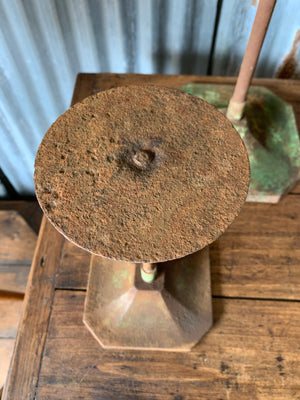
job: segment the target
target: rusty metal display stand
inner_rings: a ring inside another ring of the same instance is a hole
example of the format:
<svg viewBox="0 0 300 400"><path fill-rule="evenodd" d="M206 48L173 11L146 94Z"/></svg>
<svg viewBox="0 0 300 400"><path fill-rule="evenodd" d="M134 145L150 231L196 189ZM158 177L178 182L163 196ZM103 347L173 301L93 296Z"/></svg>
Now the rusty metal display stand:
<svg viewBox="0 0 300 400"><path fill-rule="evenodd" d="M87 295L85 305L84 322L103 347L187 351L195 345L212 324L212 315L208 245L220 236L239 213L247 195L250 176L247 152L239 135L225 116L203 100L178 90L148 86L129 86L101 92L72 107L53 124L40 145L35 164L35 181L37 197L45 214L56 228L69 240L92 254Z"/></svg>

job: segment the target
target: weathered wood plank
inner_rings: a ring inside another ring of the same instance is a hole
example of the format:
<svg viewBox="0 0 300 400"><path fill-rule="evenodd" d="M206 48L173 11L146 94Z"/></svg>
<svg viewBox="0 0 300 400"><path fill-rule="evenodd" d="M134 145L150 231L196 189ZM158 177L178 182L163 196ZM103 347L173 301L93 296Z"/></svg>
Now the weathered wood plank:
<svg viewBox="0 0 300 400"><path fill-rule="evenodd" d="M10 361L13 350L15 339L16 338L11 338L13 339L0 339L0 399L2 393L3 387L6 380L8 371L9 369Z"/></svg>
<svg viewBox="0 0 300 400"><path fill-rule="evenodd" d="M24 294L19 293L9 292L0 291L0 301L4 301L2 300L9 301L22 301L24 298Z"/></svg>
<svg viewBox="0 0 300 400"><path fill-rule="evenodd" d="M9 209L7 210L0 210L0 291L9 291L17 293L25 293L25 289L36 244L37 238L36 234L23 218L16 210ZM20 203L27 207L22 208L24 212L26 208L30 214L31 212L30 207L25 201ZM4 202L8 208L13 208L20 202L15 202L9 207L8 202ZM0 201L0 208L4 205Z"/></svg>
<svg viewBox="0 0 300 400"><path fill-rule="evenodd" d="M225 234L220 237L211 247L212 282L213 294L218 295L238 297L300 299L300 216L299 212L300 206L300 196L294 195L288 195L277 205L251 203L246 204L241 213Z"/></svg>
<svg viewBox="0 0 300 400"><path fill-rule="evenodd" d="M6 300L0 296L0 394L6 379L12 353L14 343L21 314L22 305L22 301L18 301Z"/></svg>
<svg viewBox="0 0 300 400"><path fill-rule="evenodd" d="M25 293L28 278L30 271L30 265L0 265L0 291L12 292L17 293Z"/></svg>
<svg viewBox="0 0 300 400"><path fill-rule="evenodd" d="M15 301L5 300L0 298L0 339L14 339L16 335L22 308L22 301Z"/></svg>
<svg viewBox="0 0 300 400"><path fill-rule="evenodd" d="M11 201L0 200L0 210L14 210L18 212L33 230L37 234L38 234L42 218L42 211L37 201L25 201L21 200Z"/></svg>
<svg viewBox="0 0 300 400"><path fill-rule="evenodd" d="M0 264L26 264L30 265L32 260L37 239L36 235L21 216L15 211L0 211Z"/></svg>
<svg viewBox="0 0 300 400"><path fill-rule="evenodd" d="M93 94L97 93L98 89L95 89L95 85L97 74L88 74L88 78L86 78L86 74L79 73L76 80L75 87L71 103L73 105L80 101L81 101L86 97Z"/></svg>
<svg viewBox="0 0 300 400"><path fill-rule="evenodd" d="M4 400L19 399L33 399L35 392L38 379L41 358L51 310L52 300L54 293L54 284L61 253L61 249L63 242L63 238L44 217L41 227L28 284L27 290L24 302L24 311L21 324L16 341L11 368L4 391Z"/></svg>
<svg viewBox="0 0 300 400"><path fill-rule="evenodd" d="M76 102L81 100L87 96L96 93L100 90L106 90L118 86L126 86L132 84L153 84L168 87L180 88L187 83L208 83L231 84L235 84L237 78L229 77L206 76L190 75L157 75L129 74L119 74L108 73L104 74L78 74L76 85L79 89L77 93L73 95ZM299 112L300 102L299 94L300 88L300 81L295 80L273 79L253 79L252 85L265 86L281 97L286 101L293 104Z"/></svg>
<svg viewBox="0 0 300 400"><path fill-rule="evenodd" d="M215 299L213 304L214 312L214 326L191 352L185 353L134 351L109 351L103 350L82 323L83 306L85 293L73 291L56 291L41 371L37 396L38 400L55 399L142 399L216 399L234 399L283 400L300 398L300 350L299 346L300 332L300 312L299 303L292 302L222 299Z"/></svg>
<svg viewBox="0 0 300 400"><path fill-rule="evenodd" d="M87 252L68 241L65 241L63 248L61 261L59 268L59 273L56 282L56 288L82 289L86 289L88 277L90 260L91 255Z"/></svg>
<svg viewBox="0 0 300 400"><path fill-rule="evenodd" d="M238 217L228 230L210 247L213 295L232 297L270 298L285 299L300 299L300 212L300 196L294 195L287 195L279 204L275 205L252 203L247 203ZM90 257L88 253L70 243L66 242L64 246L59 276L57 280L57 288L65 288L86 289L87 280Z"/></svg>

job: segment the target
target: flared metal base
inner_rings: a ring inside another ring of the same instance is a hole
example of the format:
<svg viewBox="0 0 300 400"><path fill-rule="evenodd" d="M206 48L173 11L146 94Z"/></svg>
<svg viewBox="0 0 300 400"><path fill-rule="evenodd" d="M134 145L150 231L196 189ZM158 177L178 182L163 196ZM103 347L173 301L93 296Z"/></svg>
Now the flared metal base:
<svg viewBox="0 0 300 400"><path fill-rule="evenodd" d="M140 266L133 263L115 261L96 256L92 256L83 321L94 336L104 348L117 348L155 350L188 351L193 347L212 325L212 314L209 251L206 247L201 251L180 259L158 264L158 271L156 279L151 283L144 282L141 277Z"/></svg>

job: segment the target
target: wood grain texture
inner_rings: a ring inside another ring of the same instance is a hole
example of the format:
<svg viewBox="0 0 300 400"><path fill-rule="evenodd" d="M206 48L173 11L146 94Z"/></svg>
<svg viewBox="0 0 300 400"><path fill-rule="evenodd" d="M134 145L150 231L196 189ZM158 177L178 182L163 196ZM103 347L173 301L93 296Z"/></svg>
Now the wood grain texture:
<svg viewBox="0 0 300 400"><path fill-rule="evenodd" d="M21 216L15 211L0 210L0 264L26 264L30 265L32 260L37 239L36 235Z"/></svg>
<svg viewBox="0 0 300 400"><path fill-rule="evenodd" d="M161 86L179 88L188 83L204 83L235 84L237 78L231 77L203 76L193 75L166 75L122 74L105 73L107 74L78 74L76 85L77 90L73 97L73 101L79 101L89 95L94 94L101 90L105 90L119 86L126 86L130 84L153 84ZM300 103L299 95L300 85L300 81L295 80L273 79L269 79L253 79L252 85L265 86L281 97L287 102L291 103L299 109Z"/></svg>
<svg viewBox="0 0 300 400"><path fill-rule="evenodd" d="M56 282L56 288L86 289L88 277L90 261L91 257L89 253L78 247L70 242L66 240L63 245L62 256L61 261L59 267L59 273Z"/></svg>
<svg viewBox="0 0 300 400"><path fill-rule="evenodd" d="M0 394L6 379L12 353L14 343L21 314L22 306L22 301L6 299L0 295Z"/></svg>
<svg viewBox="0 0 300 400"><path fill-rule="evenodd" d="M83 74L79 73L77 77L75 85L75 89L73 95L71 104L73 105L80 101L81 101L86 97L90 95L94 94L98 92L97 85L96 80L97 82L97 74Z"/></svg>
<svg viewBox="0 0 300 400"><path fill-rule="evenodd" d="M27 290L24 302L24 312L22 318L22 322L18 334L15 347L10 371L4 392L4 399L32 399L34 396L38 379L40 364L40 360L44 345L54 292L54 286L58 263L59 263L63 238L44 217L41 227L37 245L34 257Z"/></svg>
<svg viewBox="0 0 300 400"><path fill-rule="evenodd" d="M0 306L0 394L6 379L16 335L21 315L23 295L24 294L30 269L30 265L36 243L37 237L32 227L38 223L30 225L32 221L37 221L37 211L36 202L14 201L15 202L1 201L0 204ZM26 214L26 219L22 218Z"/></svg>
<svg viewBox="0 0 300 400"><path fill-rule="evenodd" d="M12 338L8 339L1 339L0 342L0 399L2 393L3 387L6 380L12 354L15 340L15 338Z"/></svg>
<svg viewBox="0 0 300 400"><path fill-rule="evenodd" d="M18 212L32 229L36 234L38 234L42 218L42 211L37 201L25 201L21 200L11 201L0 200L0 210L9 210L9 211L13 210Z"/></svg>
<svg viewBox="0 0 300 400"><path fill-rule="evenodd" d="M13 209L17 202L13 202L9 210L0 210L0 287L0 291L19 293L25 293L25 290L36 243L37 239L37 235L22 216L14 209ZM8 202L2 202L4 203L8 206ZM2 205L0 201L0 209ZM26 202L20 202L23 204Z"/></svg>
<svg viewBox="0 0 300 400"><path fill-rule="evenodd" d="M48 332L37 394L38 400L55 399L159 399L182 400L201 399L257 399L261 400L300 399L300 353L299 345L300 333L299 329L300 313L299 304L293 302L221 299L215 299L213 303L214 313L214 326L191 352L185 353L134 351L104 351L85 328L82 322L82 316L85 294L80 292L56 291L51 319Z"/></svg>
<svg viewBox="0 0 300 400"><path fill-rule="evenodd" d="M0 265L0 291L3 291L16 293L20 293L24 294L26 289L27 282L30 271L30 265Z"/></svg>
<svg viewBox="0 0 300 400"><path fill-rule="evenodd" d="M211 262L213 294L218 296L258 298L291 299L300 300L300 216L299 212L300 206L300 196L288 195L277 205L250 203L246 203L241 213L225 234L211 245Z"/></svg>
<svg viewBox="0 0 300 400"><path fill-rule="evenodd" d="M16 335L22 308L22 301L15 301L0 299L0 339L13 339Z"/></svg>

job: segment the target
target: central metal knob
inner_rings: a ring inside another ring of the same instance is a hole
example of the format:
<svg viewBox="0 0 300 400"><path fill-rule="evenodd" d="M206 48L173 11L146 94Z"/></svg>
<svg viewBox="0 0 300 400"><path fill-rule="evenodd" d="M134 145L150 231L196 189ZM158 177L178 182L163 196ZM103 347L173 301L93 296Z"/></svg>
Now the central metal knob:
<svg viewBox="0 0 300 400"><path fill-rule="evenodd" d="M132 157L132 163L137 169L144 170L150 169L153 162L155 158L155 152L151 150L140 149L135 153L134 153Z"/></svg>

